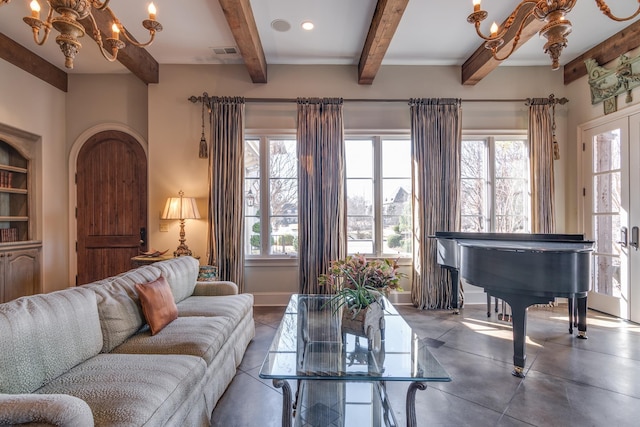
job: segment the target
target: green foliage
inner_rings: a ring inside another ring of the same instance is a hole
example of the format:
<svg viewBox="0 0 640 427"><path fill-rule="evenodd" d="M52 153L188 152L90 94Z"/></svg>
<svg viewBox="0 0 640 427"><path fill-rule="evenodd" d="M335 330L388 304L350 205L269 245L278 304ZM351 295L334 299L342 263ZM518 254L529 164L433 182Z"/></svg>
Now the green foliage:
<svg viewBox="0 0 640 427"><path fill-rule="evenodd" d="M397 248L401 247L403 243L403 239L401 235L399 234L395 234L388 237L388 246L391 248Z"/></svg>
<svg viewBox="0 0 640 427"><path fill-rule="evenodd" d="M380 302L380 297L391 289L402 290L399 285L400 278L407 276L397 271L398 267L397 260L381 259L367 260L363 254L349 255L345 259L332 261L328 273L324 274L319 277L320 286L331 286L336 293L328 302L333 305L335 311L344 305L356 313L375 302Z"/></svg>

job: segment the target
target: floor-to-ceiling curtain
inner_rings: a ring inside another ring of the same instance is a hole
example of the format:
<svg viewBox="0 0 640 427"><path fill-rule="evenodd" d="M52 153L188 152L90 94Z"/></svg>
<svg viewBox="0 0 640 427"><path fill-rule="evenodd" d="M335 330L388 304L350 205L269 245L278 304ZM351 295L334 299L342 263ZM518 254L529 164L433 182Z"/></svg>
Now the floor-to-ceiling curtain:
<svg viewBox="0 0 640 427"><path fill-rule="evenodd" d="M243 237L244 215L243 209L244 205L243 193L244 173L244 97L211 97L209 101L211 112L211 146L209 152L209 199L207 256L209 265L217 265L220 279L232 281L238 285L241 293L244 287L244 254Z"/></svg>
<svg viewBox="0 0 640 427"><path fill-rule="evenodd" d="M330 289L319 286L317 277L327 271L330 261L344 257L346 253L346 208L343 109L343 99L299 99L297 105L297 147L299 162L299 287L299 293L329 293Z"/></svg>
<svg viewBox="0 0 640 427"><path fill-rule="evenodd" d="M553 130L550 101L544 98L529 99L529 126L530 164L531 198L531 231L535 233L555 233L554 176L554 146Z"/></svg>
<svg viewBox="0 0 640 427"><path fill-rule="evenodd" d="M450 275L436 264L436 240L428 237L439 231L458 231L460 218L460 163L461 141L461 99L414 99L410 101L414 196L412 202L414 221L413 267L411 296L413 304L418 308L424 309L450 308L452 293Z"/></svg>

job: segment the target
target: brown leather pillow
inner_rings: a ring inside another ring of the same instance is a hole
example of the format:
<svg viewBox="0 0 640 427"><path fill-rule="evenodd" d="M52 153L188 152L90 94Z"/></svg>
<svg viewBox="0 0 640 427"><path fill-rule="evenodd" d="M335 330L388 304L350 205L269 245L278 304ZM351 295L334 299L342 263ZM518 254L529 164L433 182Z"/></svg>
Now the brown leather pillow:
<svg viewBox="0 0 640 427"><path fill-rule="evenodd" d="M144 316L151 329L151 334L154 335L161 331L165 326L178 317L178 311L169 284L163 276L161 276L154 281L143 284L136 284L135 287L138 293Z"/></svg>

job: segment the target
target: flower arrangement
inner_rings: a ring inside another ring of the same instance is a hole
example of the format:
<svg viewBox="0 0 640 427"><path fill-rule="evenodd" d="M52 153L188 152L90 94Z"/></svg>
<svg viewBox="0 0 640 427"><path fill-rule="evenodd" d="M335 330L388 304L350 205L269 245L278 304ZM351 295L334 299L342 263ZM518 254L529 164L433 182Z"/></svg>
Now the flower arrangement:
<svg viewBox="0 0 640 427"><path fill-rule="evenodd" d="M336 310L345 305L352 312L354 317L363 309L374 303L382 304L380 296L387 295L390 290L403 290L399 285L400 279L407 276L398 271L397 260L387 259L379 259L367 260L363 254L348 255L345 259L332 261L328 272L319 276L319 281L322 286L330 286L335 290L335 294L330 300Z"/></svg>

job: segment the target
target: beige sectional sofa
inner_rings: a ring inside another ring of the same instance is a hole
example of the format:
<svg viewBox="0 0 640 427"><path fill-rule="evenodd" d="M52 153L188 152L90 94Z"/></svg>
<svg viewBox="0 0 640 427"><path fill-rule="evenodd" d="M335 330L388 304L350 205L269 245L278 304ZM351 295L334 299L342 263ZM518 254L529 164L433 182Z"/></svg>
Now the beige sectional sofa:
<svg viewBox="0 0 640 427"><path fill-rule="evenodd" d="M197 282L198 261L190 257L181 257L135 269L123 274L79 287L22 298L0 305L0 425L63 426L208 426L215 405L234 376L248 344L254 336L253 297L249 294L239 294L236 285L230 282ZM169 284L178 310L178 317L153 336L143 316L135 284L155 281L162 274Z"/></svg>

